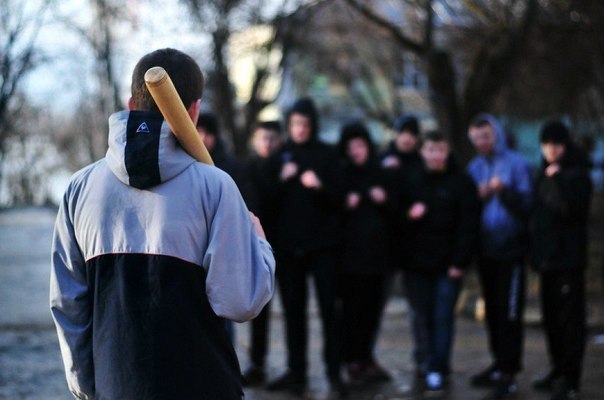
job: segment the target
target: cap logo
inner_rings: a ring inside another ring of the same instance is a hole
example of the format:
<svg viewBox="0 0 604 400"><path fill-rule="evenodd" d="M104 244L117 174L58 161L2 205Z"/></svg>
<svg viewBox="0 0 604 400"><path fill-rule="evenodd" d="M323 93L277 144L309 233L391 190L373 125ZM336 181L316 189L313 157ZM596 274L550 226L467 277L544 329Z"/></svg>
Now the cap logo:
<svg viewBox="0 0 604 400"><path fill-rule="evenodd" d="M136 133L140 133L149 134L150 132L150 130L146 122L142 122L138 127L136 131Z"/></svg>

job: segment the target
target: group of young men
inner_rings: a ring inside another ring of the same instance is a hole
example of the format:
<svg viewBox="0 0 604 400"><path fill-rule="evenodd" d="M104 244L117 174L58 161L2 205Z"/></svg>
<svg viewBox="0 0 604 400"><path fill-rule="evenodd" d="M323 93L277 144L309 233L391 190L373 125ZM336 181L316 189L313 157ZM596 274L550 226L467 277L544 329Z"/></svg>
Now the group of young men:
<svg viewBox="0 0 604 400"><path fill-rule="evenodd" d="M426 394L441 394L447 389L454 332L455 307L466 270L476 258L484 296L493 365L471 379L473 385L493 387L487 398L500 399L516 395L515 375L521 370L526 263L528 255L541 275L542 307L552 365L551 372L534 387L553 391L553 399L573 398L579 389L585 330L584 270L586 265L586 228L591 188L586 159L573 143L566 127L557 120L546 124L540 133L543 163L534 178L521 156L510 149L505 134L494 117L482 113L470 121L468 134L478 154L465 169L452 153L446 136L438 132L420 133L420 122L408 114L394 121L395 140L380 154L362 122L345 125L337 148L319 139L319 115L311 98L298 99L285 113L286 139L281 143L279 122L263 122L254 127L255 156L243 164L224 153L215 117L198 112L204 80L195 61L179 51L164 48L144 56L133 72L131 109L111 116L110 143L106 158L75 174L66 192L55 227L51 281L51 308L57 327L70 390L78 398L187 398L234 399L243 397L242 385L265 384L268 390L302 393L308 384L307 335L308 276L312 276L322 322L324 369L333 389L345 396L353 383L388 380L388 373L374 360L374 349L393 271L402 268L405 293L410 303L417 382ZM178 146L141 80L147 67L162 65L170 74L218 169L197 163ZM265 306L274 292L275 270L285 315L288 370L273 381L265 382L269 306ZM252 323L251 368L241 376L232 343L232 321L248 320L258 316Z"/></svg>

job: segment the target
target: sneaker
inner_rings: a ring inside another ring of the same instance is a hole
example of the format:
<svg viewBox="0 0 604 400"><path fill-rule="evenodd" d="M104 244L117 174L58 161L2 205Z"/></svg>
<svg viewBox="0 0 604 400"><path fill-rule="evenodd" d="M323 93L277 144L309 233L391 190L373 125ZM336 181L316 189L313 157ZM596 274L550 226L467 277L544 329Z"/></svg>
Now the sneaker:
<svg viewBox="0 0 604 400"><path fill-rule="evenodd" d="M495 385L491 394L483 398L483 400L496 400L516 398L518 392L518 388L513 378L506 379L502 379L497 383Z"/></svg>
<svg viewBox="0 0 604 400"><path fill-rule="evenodd" d="M429 372L426 376L425 380L424 397L437 397L443 395L445 391L445 382L442 374L437 372Z"/></svg>
<svg viewBox="0 0 604 400"><path fill-rule="evenodd" d="M286 391L291 393L295 395L301 396L304 392L306 387L306 379L302 377L296 375L289 371L267 384L266 389L269 391Z"/></svg>
<svg viewBox="0 0 604 400"><path fill-rule="evenodd" d="M365 377L365 367L362 363L354 362L353 363L349 363L346 367L348 377L351 384L360 384L364 383Z"/></svg>
<svg viewBox="0 0 604 400"><path fill-rule="evenodd" d="M501 377L501 372L496 366L491 366L485 370L471 377L471 385L475 387L494 387L499 381Z"/></svg>
<svg viewBox="0 0 604 400"><path fill-rule="evenodd" d="M554 389L556 381L560 378L554 371L551 371L546 375L533 381L532 385L533 389L540 391L551 391Z"/></svg>
<svg viewBox="0 0 604 400"><path fill-rule="evenodd" d="M263 384L265 380L265 373L263 368L255 365L253 365L242 374L242 380L243 386L257 386Z"/></svg>
<svg viewBox="0 0 604 400"><path fill-rule="evenodd" d="M365 380L369 383L378 383L390 381L391 377L389 373L381 366L374 361L372 361L365 366Z"/></svg>
<svg viewBox="0 0 604 400"><path fill-rule="evenodd" d="M578 388L571 387L567 380L564 378L560 378L555 384L554 392L550 400L577 400L581 398L580 394L577 389Z"/></svg>
<svg viewBox="0 0 604 400"><path fill-rule="evenodd" d="M339 377L330 377L329 379L330 387L331 391L337 393L339 396L339 398L346 398L350 394L350 390L347 384Z"/></svg>

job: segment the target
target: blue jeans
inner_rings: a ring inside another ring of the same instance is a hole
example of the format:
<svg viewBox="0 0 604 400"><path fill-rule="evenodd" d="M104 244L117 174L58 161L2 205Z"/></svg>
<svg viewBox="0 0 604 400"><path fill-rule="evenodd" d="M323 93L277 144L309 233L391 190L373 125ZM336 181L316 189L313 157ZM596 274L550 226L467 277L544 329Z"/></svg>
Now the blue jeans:
<svg viewBox="0 0 604 400"><path fill-rule="evenodd" d="M429 275L408 271L405 275L405 286L411 310L411 318L413 334L415 343L414 356L418 371L423 373L430 372L437 372L447 375L450 371L450 358L454 334L454 322L455 318L454 311L462 283L461 279L451 280L446 272L436 275Z"/></svg>

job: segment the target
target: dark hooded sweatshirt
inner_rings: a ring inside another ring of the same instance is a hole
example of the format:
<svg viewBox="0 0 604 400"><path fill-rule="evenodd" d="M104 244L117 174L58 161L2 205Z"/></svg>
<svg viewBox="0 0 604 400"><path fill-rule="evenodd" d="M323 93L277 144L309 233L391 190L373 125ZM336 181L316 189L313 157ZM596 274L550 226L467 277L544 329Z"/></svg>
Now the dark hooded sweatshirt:
<svg viewBox="0 0 604 400"><path fill-rule="evenodd" d="M276 209L276 239L274 243L279 250L298 256L302 256L311 252L335 246L339 243L341 232L341 207L344 198L338 154L335 148L312 138L301 145L289 140L270 160L269 177L271 184L271 199ZM301 174L308 170L313 170L322 182L322 188L317 190L304 187L299 180ZM298 174L294 177L285 182L280 182L279 177L283 164L289 161L295 162L298 166Z"/></svg>
<svg viewBox="0 0 604 400"><path fill-rule="evenodd" d="M586 155L572 144L569 144L560 162L561 170L550 178L545 175L545 170L548 165L544 160L536 179L535 192L536 197L531 226L532 236L533 264L536 269L542 271L558 269L585 269L587 264L587 227L592 191L592 184L589 173L589 161Z"/></svg>

